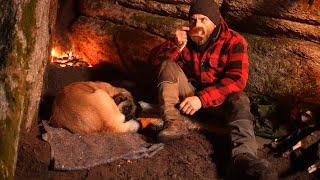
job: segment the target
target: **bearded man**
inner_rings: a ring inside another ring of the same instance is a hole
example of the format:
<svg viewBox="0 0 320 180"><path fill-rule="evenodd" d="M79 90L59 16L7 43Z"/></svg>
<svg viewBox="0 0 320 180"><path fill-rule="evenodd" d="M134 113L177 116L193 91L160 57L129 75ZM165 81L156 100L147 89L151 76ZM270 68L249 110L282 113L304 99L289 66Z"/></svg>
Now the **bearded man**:
<svg viewBox="0 0 320 180"><path fill-rule="evenodd" d="M166 141L181 137L188 132L187 126L185 124L183 115L190 116L201 116L209 119L214 123L226 128L231 141L231 152L230 169L238 171L232 171L233 177L238 178L236 172L254 179L275 178L275 174L270 170L269 163L264 160L260 160L257 156L257 145L253 129L253 117L250 111L250 101L244 91L248 78L249 59L248 54L248 44L244 37L229 28L223 19L220 14L218 5L212 0L197 0L193 2L189 11L189 26L177 29L175 33L175 37L165 42L153 50L151 56L153 64L159 68L158 81L158 88L159 102L161 106L162 116L165 123L165 129L159 133L159 140Z"/></svg>

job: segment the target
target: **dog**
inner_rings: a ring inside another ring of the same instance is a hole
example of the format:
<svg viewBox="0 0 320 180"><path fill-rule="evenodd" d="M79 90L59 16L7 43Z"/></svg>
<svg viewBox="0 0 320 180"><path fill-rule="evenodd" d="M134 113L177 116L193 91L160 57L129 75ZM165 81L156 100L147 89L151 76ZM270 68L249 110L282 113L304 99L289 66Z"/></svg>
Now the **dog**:
<svg viewBox="0 0 320 180"><path fill-rule="evenodd" d="M115 133L136 132L139 130L140 126L139 122L133 119L136 113L137 109L134 99L130 92L125 89L116 87L104 82L92 82L76 82L66 86L57 96L53 102L52 113L50 120L50 124L55 127L64 128L74 133L81 134L104 133Z"/></svg>

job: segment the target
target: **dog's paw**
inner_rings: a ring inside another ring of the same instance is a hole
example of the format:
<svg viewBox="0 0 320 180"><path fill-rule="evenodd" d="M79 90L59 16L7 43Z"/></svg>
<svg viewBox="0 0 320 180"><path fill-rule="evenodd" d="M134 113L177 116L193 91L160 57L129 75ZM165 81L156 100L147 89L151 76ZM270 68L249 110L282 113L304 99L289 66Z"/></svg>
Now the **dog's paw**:
<svg viewBox="0 0 320 180"><path fill-rule="evenodd" d="M160 118L139 118L139 121L142 127L140 128L145 129L149 129L155 131L159 131L163 129L164 125L164 121Z"/></svg>
<svg viewBox="0 0 320 180"><path fill-rule="evenodd" d="M137 121L132 119L133 120L130 120L124 123L127 125L127 132L137 132L139 130L140 126L140 125Z"/></svg>

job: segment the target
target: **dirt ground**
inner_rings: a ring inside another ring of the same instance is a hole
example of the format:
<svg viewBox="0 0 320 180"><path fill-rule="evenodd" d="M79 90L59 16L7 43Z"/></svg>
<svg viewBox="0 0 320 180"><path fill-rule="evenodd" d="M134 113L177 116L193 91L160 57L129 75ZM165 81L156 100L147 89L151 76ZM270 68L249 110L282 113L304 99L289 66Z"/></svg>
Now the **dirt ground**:
<svg viewBox="0 0 320 180"><path fill-rule="evenodd" d="M56 171L52 170L52 163L50 160L50 145L46 142L40 139L40 129L36 126L28 133L21 135L20 144L16 172L16 179L105 179L221 179L217 172L217 168L224 169L222 164L217 167L216 159L223 159L223 156L219 155L219 151L213 151L212 139L209 134L196 133L192 133L181 139L166 144L164 149L152 158L147 158L136 160L122 160L112 163L95 167L89 170L75 171ZM281 179L318 179L313 175L309 175L306 171L300 170L290 170L290 160L283 158L275 158L266 154L262 144L266 144L269 140L258 138L259 146L260 144L259 157L266 158L272 163L273 168L277 170Z"/></svg>

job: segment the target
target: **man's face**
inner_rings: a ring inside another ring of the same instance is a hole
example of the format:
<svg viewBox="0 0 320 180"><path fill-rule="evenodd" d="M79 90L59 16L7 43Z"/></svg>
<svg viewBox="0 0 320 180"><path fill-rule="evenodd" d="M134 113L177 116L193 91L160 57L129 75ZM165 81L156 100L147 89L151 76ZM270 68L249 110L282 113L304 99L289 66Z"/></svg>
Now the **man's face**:
<svg viewBox="0 0 320 180"><path fill-rule="evenodd" d="M197 45L201 45L205 43L208 39L215 28L216 26L208 17L200 14L194 14L190 19L189 23L190 29L189 33L188 33L190 37Z"/></svg>

